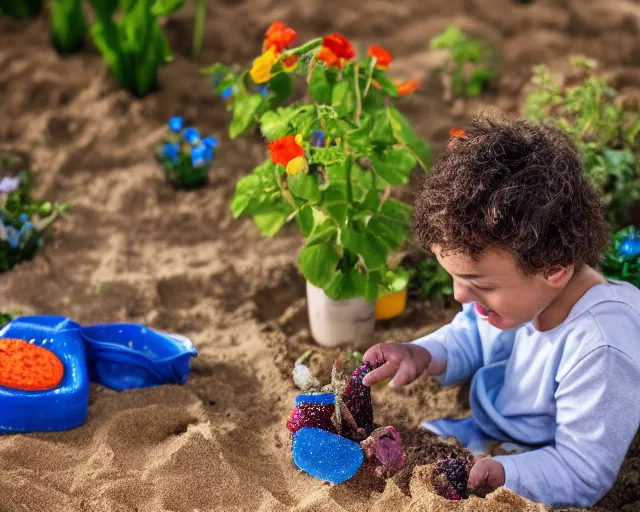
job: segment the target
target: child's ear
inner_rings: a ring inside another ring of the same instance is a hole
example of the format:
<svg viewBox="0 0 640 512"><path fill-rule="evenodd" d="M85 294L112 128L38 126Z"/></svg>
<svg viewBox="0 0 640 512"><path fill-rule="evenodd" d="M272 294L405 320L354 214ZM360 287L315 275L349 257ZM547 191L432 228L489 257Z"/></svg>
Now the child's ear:
<svg viewBox="0 0 640 512"><path fill-rule="evenodd" d="M573 266L565 266L556 265L545 271L545 278L550 285L554 287L563 287L569 280L573 274Z"/></svg>

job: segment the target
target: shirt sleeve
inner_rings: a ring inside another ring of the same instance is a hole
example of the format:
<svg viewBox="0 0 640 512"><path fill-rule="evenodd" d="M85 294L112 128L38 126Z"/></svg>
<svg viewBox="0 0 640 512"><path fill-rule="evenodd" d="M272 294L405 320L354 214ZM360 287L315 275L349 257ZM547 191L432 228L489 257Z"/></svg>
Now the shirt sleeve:
<svg viewBox="0 0 640 512"><path fill-rule="evenodd" d="M441 361L446 363L445 372L441 375L437 376L442 386L448 386L460 383L471 377L484 363L482 342L477 323L477 318L472 304L465 304L461 312L456 315L451 323L428 335L412 342L428 350L431 354L434 361Z"/></svg>
<svg viewBox="0 0 640 512"><path fill-rule="evenodd" d="M571 506L592 507L612 488L628 449L638 429L640 422L640 366L624 353L611 346L602 346L587 354L559 383L555 394L557 410L556 415L557 427L554 445L518 455L493 457L501 462L505 470L505 487L529 499L554 506Z"/></svg>

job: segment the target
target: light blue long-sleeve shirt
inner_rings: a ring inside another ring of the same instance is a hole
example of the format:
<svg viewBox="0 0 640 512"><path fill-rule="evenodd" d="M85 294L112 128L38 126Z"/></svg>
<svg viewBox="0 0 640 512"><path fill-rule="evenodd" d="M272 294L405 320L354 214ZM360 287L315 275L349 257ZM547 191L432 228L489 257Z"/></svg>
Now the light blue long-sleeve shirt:
<svg viewBox="0 0 640 512"><path fill-rule="evenodd" d="M472 377L470 402L473 418L483 432L495 439L538 446L527 453L495 457L504 467L507 488L529 499L554 506L593 506L612 488L628 449L640 425L640 290L627 283L612 282L594 286L575 304L565 321L554 329L540 333L530 322L508 331L500 331L479 318L471 305L466 305L450 324L429 335L413 342L431 351L434 358L446 361L446 371L438 378L443 386L454 385Z"/></svg>

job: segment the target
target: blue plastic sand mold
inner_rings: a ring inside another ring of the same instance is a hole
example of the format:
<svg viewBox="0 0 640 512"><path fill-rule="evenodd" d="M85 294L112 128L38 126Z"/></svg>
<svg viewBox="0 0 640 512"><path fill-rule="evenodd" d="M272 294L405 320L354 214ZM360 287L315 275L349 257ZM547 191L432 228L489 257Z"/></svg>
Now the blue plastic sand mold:
<svg viewBox="0 0 640 512"><path fill-rule="evenodd" d="M23 316L13 320L0 330L0 337L22 339L52 351L62 362L64 370L62 381L56 389L45 391L24 391L0 386L0 433L66 430L82 425L87 418L90 379L113 389L118 390L148 387L166 384L183 384L190 372L190 358L197 355L197 351L189 339L176 334L165 334L137 324L108 324L83 327L69 319L61 316Z"/></svg>
<svg viewBox="0 0 640 512"><path fill-rule="evenodd" d="M303 427L293 435L292 453L294 462L298 468L306 472L313 477L335 484L341 483L354 476L362 465L364 454L359 444L351 440L321 429L312 427Z"/></svg>
<svg viewBox="0 0 640 512"><path fill-rule="evenodd" d="M87 417L89 394L89 380L85 357L84 345L80 333L80 325L64 317L58 316L32 316L15 319L0 330L0 337L22 339L52 351L62 362L64 369L62 381L56 389L45 391L26 391L7 388L0 386L0 432L23 432L67 430L83 424Z"/></svg>
<svg viewBox="0 0 640 512"><path fill-rule="evenodd" d="M88 326L80 329L86 345L88 366L92 380L116 390L150 387L168 383L183 384L189 375L190 367L190 358L197 355L197 351L189 339L175 334L164 334L138 324L122 323Z"/></svg>

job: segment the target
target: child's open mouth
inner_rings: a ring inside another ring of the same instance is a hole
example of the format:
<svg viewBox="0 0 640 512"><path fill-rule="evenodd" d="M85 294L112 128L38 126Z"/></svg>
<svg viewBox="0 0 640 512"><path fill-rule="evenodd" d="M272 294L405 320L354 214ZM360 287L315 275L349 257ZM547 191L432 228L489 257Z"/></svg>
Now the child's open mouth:
<svg viewBox="0 0 640 512"><path fill-rule="evenodd" d="M484 319L488 319L493 316L494 317L499 316L496 312L490 309L484 307L478 303L476 301L475 306L475 308L480 317Z"/></svg>

